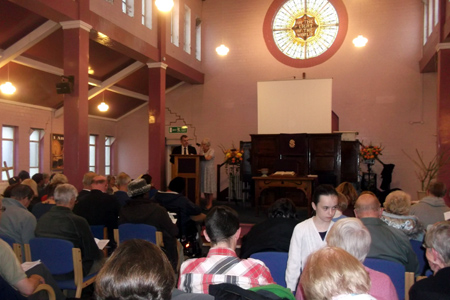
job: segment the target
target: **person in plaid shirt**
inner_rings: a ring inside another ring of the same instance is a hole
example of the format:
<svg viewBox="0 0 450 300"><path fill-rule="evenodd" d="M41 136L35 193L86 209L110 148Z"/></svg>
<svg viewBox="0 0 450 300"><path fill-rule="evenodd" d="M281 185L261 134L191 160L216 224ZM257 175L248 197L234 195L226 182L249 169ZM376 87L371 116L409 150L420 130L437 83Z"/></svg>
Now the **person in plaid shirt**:
<svg viewBox="0 0 450 300"><path fill-rule="evenodd" d="M179 289L189 293L201 293L208 294L208 289L210 284L231 283L246 289L275 283L271 275L269 270L262 261L252 258L240 260L237 256L235 252L236 245L241 231L237 212L226 206L215 206L207 215L205 221L206 230L204 232L205 238L211 243L211 247L206 258L190 259L183 263L180 270Z"/></svg>

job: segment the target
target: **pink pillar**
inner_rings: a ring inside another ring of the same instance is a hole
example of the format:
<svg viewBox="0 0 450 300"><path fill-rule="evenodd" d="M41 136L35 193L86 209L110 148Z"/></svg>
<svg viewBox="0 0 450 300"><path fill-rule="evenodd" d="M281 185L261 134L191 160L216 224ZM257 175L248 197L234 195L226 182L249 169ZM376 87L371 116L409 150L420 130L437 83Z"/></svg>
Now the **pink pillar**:
<svg viewBox="0 0 450 300"><path fill-rule="evenodd" d="M438 150L441 154L444 151L450 151L450 79L450 69L447 67L450 63L450 49L439 49L438 52L438 126ZM439 172L438 178L446 184L448 190L450 190L450 163L447 163ZM450 207L450 198L447 193L446 200L446 204Z"/></svg>
<svg viewBox="0 0 450 300"><path fill-rule="evenodd" d="M149 71L149 104L148 108L149 114L149 166L148 171L152 178L152 183L156 188L161 189L165 184L164 180L165 178L164 174L166 157L165 156L165 97L166 75L166 71L167 65L163 63L148 63Z"/></svg>
<svg viewBox="0 0 450 300"><path fill-rule="evenodd" d="M64 30L64 45L63 49L64 57L64 76L74 76L73 93L64 95L64 173L68 178L70 183L80 190L82 187L82 178L84 173L88 171L89 156L88 147L88 76L89 54L89 33L91 26L82 21L70 21L61 23Z"/></svg>

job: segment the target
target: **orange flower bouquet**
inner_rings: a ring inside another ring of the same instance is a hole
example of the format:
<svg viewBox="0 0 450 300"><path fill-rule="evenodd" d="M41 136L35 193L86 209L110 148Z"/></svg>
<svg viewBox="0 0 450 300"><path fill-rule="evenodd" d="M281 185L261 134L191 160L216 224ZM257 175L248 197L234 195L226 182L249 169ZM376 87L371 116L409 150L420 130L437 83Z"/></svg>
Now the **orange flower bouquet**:
<svg viewBox="0 0 450 300"><path fill-rule="evenodd" d="M370 144L369 146L364 146L363 144L360 150L360 154L364 160L373 160L377 159L378 156L382 155L382 150L381 146L374 146Z"/></svg>
<svg viewBox="0 0 450 300"><path fill-rule="evenodd" d="M226 149L222 146L220 146L221 149L225 155L225 163L231 165L238 165L242 162L243 158L243 151L244 150L236 149L233 144L233 148L229 149Z"/></svg>

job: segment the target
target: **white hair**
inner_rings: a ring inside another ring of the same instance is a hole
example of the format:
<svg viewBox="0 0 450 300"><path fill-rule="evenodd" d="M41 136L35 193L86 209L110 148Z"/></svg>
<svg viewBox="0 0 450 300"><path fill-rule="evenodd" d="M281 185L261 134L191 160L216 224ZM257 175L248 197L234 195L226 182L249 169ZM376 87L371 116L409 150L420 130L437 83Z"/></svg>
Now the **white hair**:
<svg viewBox="0 0 450 300"><path fill-rule="evenodd" d="M68 204L72 199L76 198L78 194L77 190L73 185L69 184L65 183L67 184L62 184L56 187L56 188L54 192L54 198L56 203L59 204Z"/></svg>

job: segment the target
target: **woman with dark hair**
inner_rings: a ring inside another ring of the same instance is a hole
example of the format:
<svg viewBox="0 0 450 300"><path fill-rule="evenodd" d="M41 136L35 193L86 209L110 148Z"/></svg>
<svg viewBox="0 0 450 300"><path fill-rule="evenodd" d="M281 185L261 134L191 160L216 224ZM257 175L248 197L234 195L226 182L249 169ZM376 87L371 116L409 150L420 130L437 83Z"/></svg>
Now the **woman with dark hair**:
<svg viewBox="0 0 450 300"><path fill-rule="evenodd" d="M286 273L286 281L287 287L293 292L296 290L298 282L307 258L311 253L325 246L326 244L325 238L334 222L332 220L336 211L338 203L338 195L335 189L330 185L324 185L316 186L313 196L312 208L315 212L314 216L302 222L296 226L292 235L289 251Z"/></svg>
<svg viewBox="0 0 450 300"><path fill-rule="evenodd" d="M109 299L122 300L128 299L157 300L182 299L213 299L213 297L206 295L188 295L178 290L174 290L175 282L175 275L170 263L159 247L147 241L137 239L133 239L124 242L115 250L98 274L96 280L95 291L97 300L105 300Z"/></svg>
<svg viewBox="0 0 450 300"><path fill-rule="evenodd" d="M293 230L299 221L296 217L296 207L292 200L287 198L281 198L274 202L270 208L268 214L269 218L261 223L254 225L248 233L243 237L240 255L241 258L248 258L253 254L259 252L273 251L276 252L288 252Z"/></svg>

